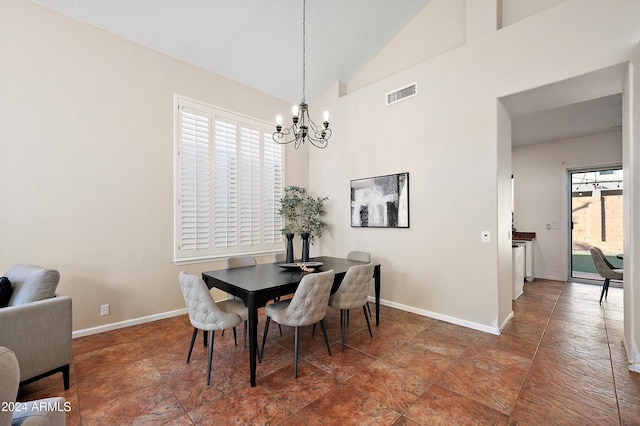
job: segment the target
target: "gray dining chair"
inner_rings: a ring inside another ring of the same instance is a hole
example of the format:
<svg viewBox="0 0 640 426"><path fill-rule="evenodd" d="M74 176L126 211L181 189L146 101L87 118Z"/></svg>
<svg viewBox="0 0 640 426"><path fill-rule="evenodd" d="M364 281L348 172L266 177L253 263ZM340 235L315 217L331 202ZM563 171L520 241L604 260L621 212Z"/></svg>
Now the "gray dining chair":
<svg viewBox="0 0 640 426"><path fill-rule="evenodd" d="M229 269L250 266L256 266L257 264L255 257L250 255L240 255L236 256L232 256L225 259L225 268ZM246 350L247 323L245 321L244 328L245 333L244 336L244 346ZM237 299L235 296L228 294L227 297L229 299ZM236 333L234 328L234 340L236 337ZM221 334L224 335L224 329Z"/></svg>
<svg viewBox="0 0 640 426"><path fill-rule="evenodd" d="M350 251L347 255L347 259L365 262L371 262L371 256L369 252L361 251ZM367 308L370 318L372 315L371 310L369 302L367 302Z"/></svg>
<svg viewBox="0 0 640 426"><path fill-rule="evenodd" d="M227 269L257 265L255 257L248 255L241 255L239 256L235 256L229 257L225 259L225 268Z"/></svg>
<svg viewBox="0 0 640 426"><path fill-rule="evenodd" d="M623 270L615 268L607 259L600 248L596 247L591 247L590 252L594 262L596 269L601 277L604 278L599 304L602 303L603 296L606 298L608 294L609 283L611 279L623 281Z"/></svg>
<svg viewBox="0 0 640 426"><path fill-rule="evenodd" d="M309 273L303 277L294 294L292 299L279 301L265 307L266 320L261 351L261 356L264 360L264 351L271 319L281 325L294 327L294 378L298 377L298 361L299 327L320 323L329 355L331 354L324 321L335 275L333 269L325 272Z"/></svg>
<svg viewBox="0 0 640 426"><path fill-rule="evenodd" d="M351 266L347 271L338 289L331 296L329 302L329 306L335 308L340 309L341 337L342 351L344 351L347 317L347 313L349 309L362 307L370 336L373 337L367 312L366 307L368 300L368 295L370 280L373 274L374 264L370 263L365 265Z"/></svg>
<svg viewBox="0 0 640 426"><path fill-rule="evenodd" d="M246 336L246 322L248 318L248 310L242 301L233 299L215 302L203 280L199 277L180 272L179 279L190 321L194 327L187 359L188 364L199 329L208 334L208 356L207 385L210 385L210 381L215 331L230 328L234 328L234 340L235 338L235 327L244 322Z"/></svg>

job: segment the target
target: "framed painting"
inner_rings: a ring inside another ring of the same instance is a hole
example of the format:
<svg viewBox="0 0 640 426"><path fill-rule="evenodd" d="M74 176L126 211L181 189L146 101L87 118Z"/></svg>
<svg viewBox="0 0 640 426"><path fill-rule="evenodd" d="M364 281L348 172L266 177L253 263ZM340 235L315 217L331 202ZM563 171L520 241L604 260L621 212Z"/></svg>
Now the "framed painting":
<svg viewBox="0 0 640 426"><path fill-rule="evenodd" d="M360 227L401 228L409 228L409 172L368 178L352 180L350 184L351 194L351 227Z"/></svg>

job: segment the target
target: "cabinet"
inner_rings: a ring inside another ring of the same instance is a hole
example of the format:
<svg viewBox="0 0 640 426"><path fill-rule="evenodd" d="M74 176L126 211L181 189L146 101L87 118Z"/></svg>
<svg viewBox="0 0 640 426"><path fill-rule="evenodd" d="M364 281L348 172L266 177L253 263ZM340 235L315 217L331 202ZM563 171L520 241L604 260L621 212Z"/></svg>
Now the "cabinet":
<svg viewBox="0 0 640 426"><path fill-rule="evenodd" d="M525 276L525 244L521 243L514 243L512 246L512 277L513 281L512 286L512 297L514 301L523 293L523 289Z"/></svg>

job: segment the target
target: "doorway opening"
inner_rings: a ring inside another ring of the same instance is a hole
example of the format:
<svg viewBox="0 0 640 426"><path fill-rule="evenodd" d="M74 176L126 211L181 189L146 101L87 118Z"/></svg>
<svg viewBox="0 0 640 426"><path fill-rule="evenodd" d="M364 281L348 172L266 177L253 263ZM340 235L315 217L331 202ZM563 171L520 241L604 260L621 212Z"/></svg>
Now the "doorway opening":
<svg viewBox="0 0 640 426"><path fill-rule="evenodd" d="M611 167L569 171L571 184L570 203L571 207L570 211L571 231L570 276L572 280L601 284L602 279L598 273L589 251L592 246L599 247L611 263L617 268L622 268L622 260L616 256L622 252L623 246L623 179L621 167Z"/></svg>

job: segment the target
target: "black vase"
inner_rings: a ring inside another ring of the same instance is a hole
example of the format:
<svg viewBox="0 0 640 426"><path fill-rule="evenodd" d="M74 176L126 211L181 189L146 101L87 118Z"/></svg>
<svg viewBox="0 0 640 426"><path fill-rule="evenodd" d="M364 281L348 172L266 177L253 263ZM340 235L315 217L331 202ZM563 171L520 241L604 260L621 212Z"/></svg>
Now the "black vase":
<svg viewBox="0 0 640 426"><path fill-rule="evenodd" d="M302 244L302 257L301 261L304 262L308 262L309 260L309 240L310 234L307 232L303 232L302 234L301 232Z"/></svg>
<svg viewBox="0 0 640 426"><path fill-rule="evenodd" d="M286 263L293 263L294 261L293 246L293 241L294 233L286 233L285 235L287 239L286 259Z"/></svg>

